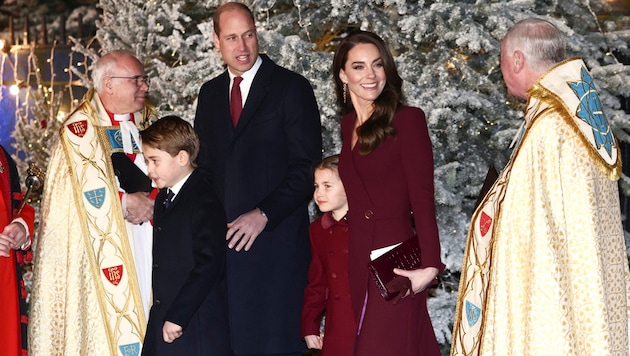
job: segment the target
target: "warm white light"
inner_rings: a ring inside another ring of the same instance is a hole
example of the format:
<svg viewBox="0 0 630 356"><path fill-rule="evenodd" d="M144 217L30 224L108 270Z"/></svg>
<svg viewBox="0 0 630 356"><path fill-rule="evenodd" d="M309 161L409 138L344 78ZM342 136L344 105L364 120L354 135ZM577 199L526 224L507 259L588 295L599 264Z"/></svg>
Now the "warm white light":
<svg viewBox="0 0 630 356"><path fill-rule="evenodd" d="M18 86L14 84L15 85L11 85L9 89L10 94L14 95L15 96L19 94L19 88Z"/></svg>
<svg viewBox="0 0 630 356"><path fill-rule="evenodd" d="M64 120L68 114L68 113L65 112L61 110L59 110L57 114L56 120L60 122L64 121Z"/></svg>

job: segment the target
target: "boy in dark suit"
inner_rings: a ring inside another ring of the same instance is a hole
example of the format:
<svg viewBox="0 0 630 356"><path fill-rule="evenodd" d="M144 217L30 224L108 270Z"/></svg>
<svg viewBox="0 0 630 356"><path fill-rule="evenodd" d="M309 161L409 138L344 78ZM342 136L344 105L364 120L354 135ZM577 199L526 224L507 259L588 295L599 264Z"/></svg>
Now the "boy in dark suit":
<svg viewBox="0 0 630 356"><path fill-rule="evenodd" d="M161 191L157 196L154 212L153 277L153 304L151 308L142 355L231 355L228 330L225 273L225 250L226 218L221 205L209 182L195 170L195 162L199 149L199 140L190 124L177 116L166 116L159 120L141 133L144 156L147 163L149 176Z"/></svg>

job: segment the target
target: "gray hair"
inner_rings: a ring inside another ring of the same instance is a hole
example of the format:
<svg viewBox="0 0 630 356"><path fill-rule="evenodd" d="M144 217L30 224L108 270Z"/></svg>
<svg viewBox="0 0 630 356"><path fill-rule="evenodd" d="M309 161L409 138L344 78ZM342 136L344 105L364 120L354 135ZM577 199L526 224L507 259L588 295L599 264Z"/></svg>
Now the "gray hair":
<svg viewBox="0 0 630 356"><path fill-rule="evenodd" d="M123 57L135 57L131 52L124 50L114 50L102 56L94 65L92 72L92 81L94 88L97 93L101 93L102 90L103 80L106 77L113 74L115 68L117 67L119 59Z"/></svg>
<svg viewBox="0 0 630 356"><path fill-rule="evenodd" d="M546 71L554 65L564 60L566 55L566 38L560 30L548 21L536 18L528 18L518 22L512 27L508 31L504 38L504 49L507 55L513 55L514 51L519 50L523 53L529 66L533 70L540 72Z"/></svg>

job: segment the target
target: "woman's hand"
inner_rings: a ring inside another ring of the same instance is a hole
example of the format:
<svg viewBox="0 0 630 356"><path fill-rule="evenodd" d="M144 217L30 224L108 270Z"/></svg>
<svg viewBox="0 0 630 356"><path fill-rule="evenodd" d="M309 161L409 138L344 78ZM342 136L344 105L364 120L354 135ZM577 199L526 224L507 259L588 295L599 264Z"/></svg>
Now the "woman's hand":
<svg viewBox="0 0 630 356"><path fill-rule="evenodd" d="M395 274L405 277L409 278L411 282L411 289L414 294L420 293L432 284L434 280L437 276L439 272L438 268L432 267L427 267L427 268L412 270L404 270L396 268L393 270ZM409 294L407 293L403 298Z"/></svg>

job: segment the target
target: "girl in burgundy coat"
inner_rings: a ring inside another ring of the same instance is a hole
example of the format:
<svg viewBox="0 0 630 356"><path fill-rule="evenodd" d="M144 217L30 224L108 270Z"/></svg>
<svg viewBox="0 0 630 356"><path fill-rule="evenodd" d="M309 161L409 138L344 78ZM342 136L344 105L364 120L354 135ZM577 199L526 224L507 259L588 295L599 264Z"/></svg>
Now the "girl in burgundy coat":
<svg viewBox="0 0 630 356"><path fill-rule="evenodd" d="M392 55L381 38L371 32L359 31L349 35L340 44L333 61L333 73L339 102L344 115L341 122L343 142L339 165L339 171L346 190L349 204L348 221L350 228L349 259L349 273L352 304L358 327L354 350L355 355L403 356L408 355L441 355L426 307L426 290L444 268L440 256L440 246L435 215L432 149L424 113L421 109L401 105L402 81L396 69ZM382 298L369 274L367 266L371 251L402 242L416 234L420 248L422 265L420 269L406 271L394 269L394 273L410 279L410 290L401 291L403 298L394 303Z"/></svg>
<svg viewBox="0 0 630 356"><path fill-rule="evenodd" d="M348 205L345 191L338 172L338 154L324 159L315 167L314 176L315 186L314 199L320 211L326 213L310 225L309 232L312 256L308 276L308 284L305 290L301 324L302 336L310 349L322 349L322 356L351 356L356 328L356 324L351 306L348 276L348 246L349 234L346 216ZM320 325L324 310L326 314L324 336L320 336Z"/></svg>

